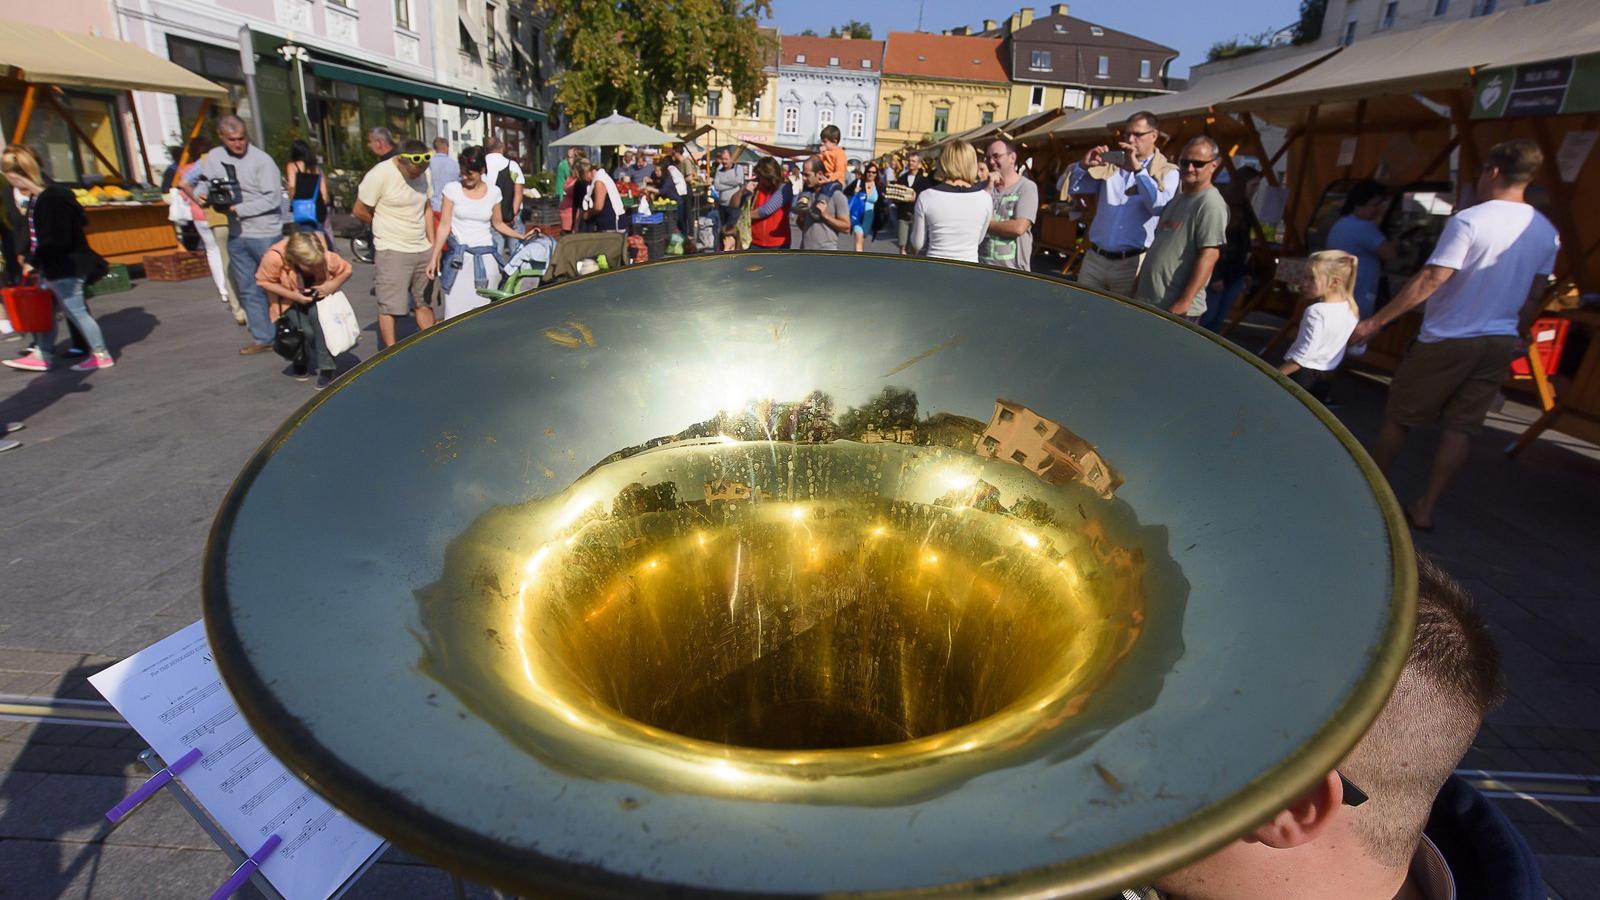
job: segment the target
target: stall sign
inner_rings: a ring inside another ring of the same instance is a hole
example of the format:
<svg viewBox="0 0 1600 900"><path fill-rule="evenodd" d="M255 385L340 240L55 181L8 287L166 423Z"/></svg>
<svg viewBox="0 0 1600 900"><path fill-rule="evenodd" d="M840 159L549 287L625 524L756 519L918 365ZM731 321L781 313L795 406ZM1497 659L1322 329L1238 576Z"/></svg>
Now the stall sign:
<svg viewBox="0 0 1600 900"><path fill-rule="evenodd" d="M1600 53L1537 63L1482 70L1474 80L1471 119L1487 119L1557 115L1600 111Z"/></svg>

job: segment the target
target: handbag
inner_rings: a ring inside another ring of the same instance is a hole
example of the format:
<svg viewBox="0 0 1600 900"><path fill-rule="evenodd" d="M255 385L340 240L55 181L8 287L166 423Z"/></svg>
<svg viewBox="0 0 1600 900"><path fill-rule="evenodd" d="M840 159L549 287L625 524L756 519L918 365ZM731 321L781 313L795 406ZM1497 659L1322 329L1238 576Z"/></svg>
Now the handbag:
<svg viewBox="0 0 1600 900"><path fill-rule="evenodd" d="M330 354L335 357L353 348L359 343L362 331L360 323L350 303L342 291L337 291L317 302L315 308L324 341Z"/></svg>
<svg viewBox="0 0 1600 900"><path fill-rule="evenodd" d="M310 198L291 200L291 216L294 225L307 227L320 230L321 224L317 214L317 204L320 193L320 183L322 179L320 173L302 173L302 175L310 174L313 178L313 192Z"/></svg>
<svg viewBox="0 0 1600 900"><path fill-rule="evenodd" d="M274 322L273 351L280 356L291 363L303 360L305 349L305 337L303 332L285 313Z"/></svg>
<svg viewBox="0 0 1600 900"><path fill-rule="evenodd" d="M186 196L178 188L173 188L168 192L169 220L175 224L189 223L193 221L193 211Z"/></svg>

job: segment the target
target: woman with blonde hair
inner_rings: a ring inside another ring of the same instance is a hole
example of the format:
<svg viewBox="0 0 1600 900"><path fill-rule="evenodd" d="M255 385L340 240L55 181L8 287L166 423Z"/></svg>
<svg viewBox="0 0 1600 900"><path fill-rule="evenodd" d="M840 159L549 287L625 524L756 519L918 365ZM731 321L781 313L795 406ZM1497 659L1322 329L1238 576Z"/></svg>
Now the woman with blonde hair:
<svg viewBox="0 0 1600 900"><path fill-rule="evenodd" d="M276 243L264 254L256 275L257 284L270 296L285 303L284 314L304 334L303 362L295 362L294 371L298 380L309 380L308 366L314 362L317 372L316 390L322 390L331 383L337 364L324 339L315 304L341 289L352 273L350 264L325 245L320 235L314 232L300 232Z"/></svg>
<svg viewBox="0 0 1600 900"><path fill-rule="evenodd" d="M89 357L72 367L76 371L91 371L115 365L100 327L88 310L84 295L85 280L98 270L103 275L105 262L88 247L85 235L87 217L69 189L50 183L42 173L37 155L25 146L10 146L0 153L0 170L17 195L26 224L18 231L25 237L23 275L36 274L54 296L64 315L77 327L92 351ZM8 367L24 371L43 372L50 369L54 363L55 317L51 314L47 330L34 334L35 345L26 355L2 361Z"/></svg>
<svg viewBox="0 0 1600 900"><path fill-rule="evenodd" d="M1310 255L1308 267L1308 281L1302 289L1313 301L1304 312L1296 339L1279 369L1320 401L1326 402L1331 387L1332 375L1343 359L1347 343L1361 316L1354 294L1358 266L1357 257L1343 251L1325 250Z"/></svg>
<svg viewBox="0 0 1600 900"><path fill-rule="evenodd" d="M978 184L977 155L971 144L956 140L944 148L935 164L936 184L918 194L914 207L909 243L913 251L935 258L977 262L979 245L986 235L993 209L992 201L983 184Z"/></svg>

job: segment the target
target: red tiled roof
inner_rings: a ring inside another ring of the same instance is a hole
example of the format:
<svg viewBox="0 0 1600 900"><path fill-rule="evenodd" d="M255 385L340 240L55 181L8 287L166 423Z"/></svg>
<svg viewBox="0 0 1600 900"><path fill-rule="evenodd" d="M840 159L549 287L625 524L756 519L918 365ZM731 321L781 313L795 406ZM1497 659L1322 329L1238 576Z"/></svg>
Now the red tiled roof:
<svg viewBox="0 0 1600 900"><path fill-rule="evenodd" d="M853 71L879 71L883 63L884 42L875 40L784 35L781 40L781 64L786 66L793 65L821 68L829 68L831 59L838 58L838 68Z"/></svg>
<svg viewBox="0 0 1600 900"><path fill-rule="evenodd" d="M1004 83L1009 81L1007 70L1001 56L1002 38L944 35L915 32L892 32L888 37L884 69L885 74L931 78Z"/></svg>

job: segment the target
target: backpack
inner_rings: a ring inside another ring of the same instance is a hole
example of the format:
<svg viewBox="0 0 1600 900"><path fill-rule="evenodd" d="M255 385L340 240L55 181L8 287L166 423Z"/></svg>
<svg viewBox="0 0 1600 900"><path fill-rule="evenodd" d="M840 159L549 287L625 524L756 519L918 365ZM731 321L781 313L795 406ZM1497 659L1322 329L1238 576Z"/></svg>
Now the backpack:
<svg viewBox="0 0 1600 900"><path fill-rule="evenodd" d="M502 193L501 208L502 217L508 225L516 226L513 221L514 207L514 192L516 183L511 173L511 165L508 159L507 165L503 167L497 175L495 185Z"/></svg>

